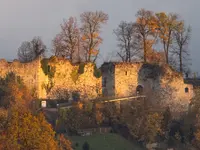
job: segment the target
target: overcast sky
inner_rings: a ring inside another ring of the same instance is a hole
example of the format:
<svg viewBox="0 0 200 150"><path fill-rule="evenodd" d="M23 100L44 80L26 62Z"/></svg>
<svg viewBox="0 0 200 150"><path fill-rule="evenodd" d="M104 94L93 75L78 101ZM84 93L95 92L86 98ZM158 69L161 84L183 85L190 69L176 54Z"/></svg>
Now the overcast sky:
<svg viewBox="0 0 200 150"><path fill-rule="evenodd" d="M31 40L35 36L41 36L43 40L50 50L51 46L51 41L60 30L60 25L63 19L72 16L79 17L80 13L85 11L89 11L102 10L109 15L109 20L107 24L103 27L102 32L102 36L104 40L101 46L102 56L102 60L107 58L108 54L112 52L117 50L116 43L116 39L113 33L113 29L115 29L121 20L130 21L135 21L135 15L137 11L141 8L152 10L156 12L164 11L165 12L175 12L180 14L186 22L192 26L192 39L190 43L191 56L192 60L192 67L193 71L199 71L200 73L200 69L198 66L200 62L200 53L199 49L200 45L199 37L200 25L200 17L199 19L200 11L199 7L200 5L200 0L0 0L0 58L5 58L9 60L16 58L17 53L17 49L20 45L22 41Z"/></svg>

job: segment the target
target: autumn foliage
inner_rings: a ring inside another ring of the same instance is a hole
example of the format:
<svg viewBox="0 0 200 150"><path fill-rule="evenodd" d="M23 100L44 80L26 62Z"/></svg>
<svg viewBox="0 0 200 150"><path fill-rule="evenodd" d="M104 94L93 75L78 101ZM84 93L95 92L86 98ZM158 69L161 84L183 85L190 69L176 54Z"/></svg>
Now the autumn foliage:
<svg viewBox="0 0 200 150"><path fill-rule="evenodd" d="M72 62L95 62L99 53L99 46L102 42L103 41L101 37L100 38L100 33L101 25L106 23L108 19L108 15L101 11L97 11L95 12L85 12L80 15L80 19L81 23L80 28L77 24L77 22L76 18L71 17L61 25L61 29L62 29L60 33L56 35L55 39L53 40L53 44L54 48L53 51L56 56L61 56L68 59Z"/></svg>
<svg viewBox="0 0 200 150"><path fill-rule="evenodd" d="M117 45L119 48L119 52L116 53L123 62L143 61L146 63L165 63L170 65L176 69L177 71L184 72L188 70L188 64L187 62L189 59L188 42L189 44L191 33L191 28L190 26L187 28L184 22L179 15L175 13L171 13L159 12L158 13L148 10L144 9L140 9L136 14L136 21L132 22L121 21L117 29L114 30L114 33L117 37L117 41L118 41Z"/></svg>
<svg viewBox="0 0 200 150"><path fill-rule="evenodd" d="M3 134L0 139L0 142L3 147L4 150L8 150L15 149L15 150L28 149L49 150L49 149L56 150L58 149L57 143L54 138L54 134L55 134L51 127L51 125L47 123L43 115L41 113L37 116L33 116L30 111L29 112L26 108L17 106L13 106L9 111L10 111L7 121L8 122L5 127L1 134Z"/></svg>
<svg viewBox="0 0 200 150"><path fill-rule="evenodd" d="M5 79L0 79L0 89L1 93L0 102L0 106L3 107L7 108L11 106L12 104L25 105L28 107L29 106L32 99L33 99L32 95L30 91L23 83L22 79L18 76L17 76L13 73L9 73L6 77Z"/></svg>

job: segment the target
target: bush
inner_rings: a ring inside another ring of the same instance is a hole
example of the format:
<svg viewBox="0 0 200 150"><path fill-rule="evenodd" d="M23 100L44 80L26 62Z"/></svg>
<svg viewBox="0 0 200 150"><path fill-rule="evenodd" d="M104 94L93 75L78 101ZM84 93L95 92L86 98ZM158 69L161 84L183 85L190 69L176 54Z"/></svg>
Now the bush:
<svg viewBox="0 0 200 150"><path fill-rule="evenodd" d="M79 147L79 143L77 141L75 144L76 147Z"/></svg>
<svg viewBox="0 0 200 150"><path fill-rule="evenodd" d="M73 91L72 93L72 97L73 101L77 101L76 102L80 101L80 93L77 91Z"/></svg>
<svg viewBox="0 0 200 150"><path fill-rule="evenodd" d="M82 148L84 149L82 150L89 150L90 148L89 144L87 143L89 142L86 142L84 143Z"/></svg>

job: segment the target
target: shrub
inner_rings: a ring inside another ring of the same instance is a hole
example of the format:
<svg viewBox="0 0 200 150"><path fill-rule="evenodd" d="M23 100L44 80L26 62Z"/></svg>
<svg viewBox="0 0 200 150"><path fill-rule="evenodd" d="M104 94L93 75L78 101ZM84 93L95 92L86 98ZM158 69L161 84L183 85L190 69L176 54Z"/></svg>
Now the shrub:
<svg viewBox="0 0 200 150"><path fill-rule="evenodd" d="M79 101L80 99L80 93L77 91L73 91L72 93L72 97L73 101Z"/></svg>
<svg viewBox="0 0 200 150"><path fill-rule="evenodd" d="M94 75L96 78L100 78L102 74L101 75L101 70L96 67L98 66L94 65Z"/></svg>
<svg viewBox="0 0 200 150"><path fill-rule="evenodd" d="M76 147L79 147L79 143L77 141L75 144Z"/></svg>
<svg viewBox="0 0 200 150"><path fill-rule="evenodd" d="M86 142L84 143L82 148L84 149L82 150L89 150L90 148L89 144L87 143L89 142Z"/></svg>

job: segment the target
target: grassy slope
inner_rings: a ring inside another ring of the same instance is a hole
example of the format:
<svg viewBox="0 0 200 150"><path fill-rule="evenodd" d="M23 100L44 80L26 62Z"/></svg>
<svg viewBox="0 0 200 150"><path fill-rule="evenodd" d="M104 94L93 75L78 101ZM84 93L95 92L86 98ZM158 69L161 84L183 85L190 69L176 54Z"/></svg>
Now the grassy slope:
<svg viewBox="0 0 200 150"><path fill-rule="evenodd" d="M122 137L116 134L112 134L111 133L107 134L104 134L100 135L100 134L89 136L84 137L78 136L74 136L69 138L73 141L73 143L74 145L77 141L79 145L75 150L82 150L82 147L83 143L87 141L88 142L90 146L90 150L143 150L135 146L131 143Z"/></svg>

